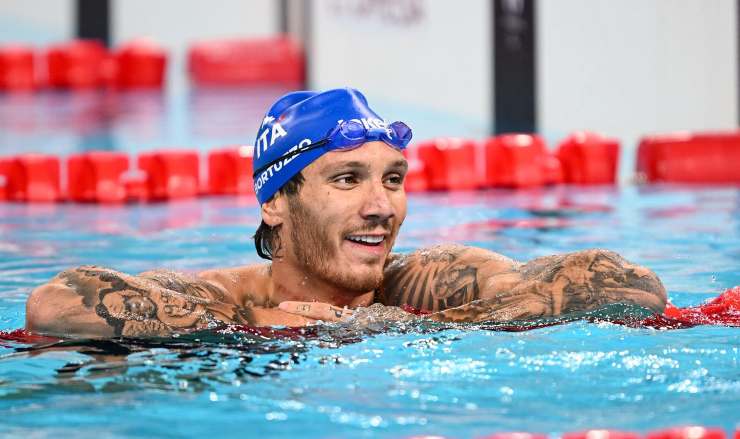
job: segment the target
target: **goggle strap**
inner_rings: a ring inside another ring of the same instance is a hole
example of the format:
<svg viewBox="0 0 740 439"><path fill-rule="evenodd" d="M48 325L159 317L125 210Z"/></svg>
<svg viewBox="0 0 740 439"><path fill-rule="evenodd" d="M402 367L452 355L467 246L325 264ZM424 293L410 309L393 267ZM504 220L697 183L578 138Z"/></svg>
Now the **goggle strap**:
<svg viewBox="0 0 740 439"><path fill-rule="evenodd" d="M329 139L325 138L316 142L297 149L281 156L269 162L258 169L254 171L252 177L254 178L269 168L273 165L281 161L295 156L301 153L320 148L329 143Z"/></svg>

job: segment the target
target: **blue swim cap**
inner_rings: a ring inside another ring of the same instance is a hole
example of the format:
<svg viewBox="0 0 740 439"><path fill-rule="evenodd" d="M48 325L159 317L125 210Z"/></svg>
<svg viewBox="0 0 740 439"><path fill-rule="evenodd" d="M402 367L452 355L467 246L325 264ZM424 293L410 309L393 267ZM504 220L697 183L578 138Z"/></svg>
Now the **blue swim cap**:
<svg viewBox="0 0 740 439"><path fill-rule="evenodd" d="M369 107L366 98L358 91L349 87L322 92L300 91L287 94L282 97L269 109L259 129L255 143L253 168L257 170L291 152L324 139L331 130L337 126L339 122L355 119L361 121L365 126L378 127L386 123ZM268 200L294 176L326 152L325 147L302 152L277 162L254 176L254 187L257 198L260 204Z"/></svg>

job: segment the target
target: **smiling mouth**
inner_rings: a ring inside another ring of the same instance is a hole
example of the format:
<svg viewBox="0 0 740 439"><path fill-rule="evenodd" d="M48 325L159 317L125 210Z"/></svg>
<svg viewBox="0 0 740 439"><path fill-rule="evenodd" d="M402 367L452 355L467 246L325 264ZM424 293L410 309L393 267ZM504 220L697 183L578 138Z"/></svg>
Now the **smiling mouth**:
<svg viewBox="0 0 740 439"><path fill-rule="evenodd" d="M377 247L383 244L386 239L384 235L349 235L345 239L353 243L361 245L373 247Z"/></svg>

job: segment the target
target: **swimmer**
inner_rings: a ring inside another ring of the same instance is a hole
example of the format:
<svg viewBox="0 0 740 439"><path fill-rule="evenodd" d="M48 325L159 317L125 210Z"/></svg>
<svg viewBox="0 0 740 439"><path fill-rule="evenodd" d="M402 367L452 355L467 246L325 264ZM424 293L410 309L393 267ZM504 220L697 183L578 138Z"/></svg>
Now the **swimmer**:
<svg viewBox="0 0 740 439"><path fill-rule="evenodd" d="M390 252L407 213L407 199L403 184L408 165L402 152L411 139L412 131L404 122L388 123L369 107L365 97L356 90L347 88L318 92L292 92L279 99L266 113L255 142L253 180L263 219L254 237L257 253L270 263L209 270L193 275L154 270L134 276L93 265L66 270L32 292L27 301L26 327L33 332L65 336L104 337L148 337L209 328L222 324L299 326L350 319L357 308L410 306L429 313L428 319L450 322L510 322L560 316L594 310L614 303L635 304L660 314L666 306L666 289L651 270L631 263L610 250L590 250L538 258L524 264L482 248L443 244L402 255Z"/></svg>

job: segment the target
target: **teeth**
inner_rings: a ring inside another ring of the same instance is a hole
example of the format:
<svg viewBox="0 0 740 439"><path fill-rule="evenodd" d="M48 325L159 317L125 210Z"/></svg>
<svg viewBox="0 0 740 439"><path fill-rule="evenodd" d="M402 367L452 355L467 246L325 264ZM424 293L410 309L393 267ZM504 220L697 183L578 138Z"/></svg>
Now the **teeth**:
<svg viewBox="0 0 740 439"><path fill-rule="evenodd" d="M348 239L352 241L368 244L378 244L384 240L383 236L360 235L356 235L354 236L349 236Z"/></svg>

